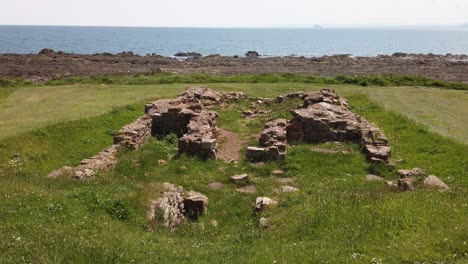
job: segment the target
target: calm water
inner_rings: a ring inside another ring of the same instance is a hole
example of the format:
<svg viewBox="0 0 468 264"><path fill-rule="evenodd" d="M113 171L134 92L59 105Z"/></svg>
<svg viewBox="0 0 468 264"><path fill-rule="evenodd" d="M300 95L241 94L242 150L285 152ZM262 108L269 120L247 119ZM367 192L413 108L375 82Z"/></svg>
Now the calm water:
<svg viewBox="0 0 468 264"><path fill-rule="evenodd" d="M395 52L415 53L456 54L468 54L468 29L459 28L393 29L211 29L179 28L129 28L107 27L88 27L0 26L0 53L36 53L41 49L45 47L72 53L89 53L131 51L141 54L155 53L170 56L179 51L193 51L205 54L242 55L249 50L258 50L261 54L272 55L287 55L291 54L309 56L337 54L349 54L363 56L372 56L380 54L391 54Z"/></svg>

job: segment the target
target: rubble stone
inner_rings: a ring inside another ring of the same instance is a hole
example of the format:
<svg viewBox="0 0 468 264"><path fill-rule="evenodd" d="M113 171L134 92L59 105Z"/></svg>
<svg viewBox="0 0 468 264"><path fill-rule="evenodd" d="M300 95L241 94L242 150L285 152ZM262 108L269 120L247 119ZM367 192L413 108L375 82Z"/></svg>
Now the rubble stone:
<svg viewBox="0 0 468 264"><path fill-rule="evenodd" d="M432 188L432 187L437 188L443 189L444 190L448 190L450 189L448 185L446 184L436 176L432 175L429 175L423 182L424 186Z"/></svg>
<svg viewBox="0 0 468 264"><path fill-rule="evenodd" d="M75 167L70 167L66 166L52 172L47 176L50 178L55 178L67 175L73 178L78 179L85 179L94 176L96 172L104 172L110 169L115 165L116 161L116 155L120 149L120 145L115 145L103 150L94 156L90 158L82 160L79 166Z"/></svg>
<svg viewBox="0 0 468 264"><path fill-rule="evenodd" d="M245 182L248 180L248 174L241 174L239 175L235 175L231 177L231 180L236 183L240 183Z"/></svg>
<svg viewBox="0 0 468 264"><path fill-rule="evenodd" d="M269 218L261 217L259 220L258 225L259 223L259 227L267 229L265 228L269 228L270 224L270 220Z"/></svg>
<svg viewBox="0 0 468 264"><path fill-rule="evenodd" d="M255 207L255 212L259 213L259 212L263 211L269 206L273 204L277 204L278 203L274 200L270 198L266 197L258 197L256 198Z"/></svg>
<svg viewBox="0 0 468 264"><path fill-rule="evenodd" d="M290 186L281 186L281 191L285 193L296 192L300 191L298 190L300 189Z"/></svg>
<svg viewBox="0 0 468 264"><path fill-rule="evenodd" d="M369 173L366 177L366 180L369 181L384 181L384 178L381 177L376 175L370 174Z"/></svg>
<svg viewBox="0 0 468 264"><path fill-rule="evenodd" d="M162 224L167 228L174 229L187 218L195 220L202 214L207 211L208 203L208 198L204 195L200 193L192 191L185 194L183 187L168 183L163 183L163 190L158 194L158 198L152 201L147 216L150 223L150 227L153 229Z"/></svg>
<svg viewBox="0 0 468 264"><path fill-rule="evenodd" d="M412 178L402 178L398 180L397 184L400 189L404 191L409 191L414 190L414 179Z"/></svg>
<svg viewBox="0 0 468 264"><path fill-rule="evenodd" d="M186 197L184 201L184 207L187 218L188 217L195 220L196 219L205 212L206 212L208 205L208 197L202 194L197 192L191 191L186 194Z"/></svg>
<svg viewBox="0 0 468 264"><path fill-rule="evenodd" d="M161 221L166 228L173 229L183 222L185 218L184 199L184 189L180 186L176 186L172 184L168 183L164 183L164 189L159 198L151 202L150 209L148 213L148 219L154 229L159 223L156 221Z"/></svg>
<svg viewBox="0 0 468 264"><path fill-rule="evenodd" d="M419 168L414 168L410 170L408 170L402 169L398 170L399 177L402 178L407 178L413 176L423 176L425 175L425 171L423 169Z"/></svg>

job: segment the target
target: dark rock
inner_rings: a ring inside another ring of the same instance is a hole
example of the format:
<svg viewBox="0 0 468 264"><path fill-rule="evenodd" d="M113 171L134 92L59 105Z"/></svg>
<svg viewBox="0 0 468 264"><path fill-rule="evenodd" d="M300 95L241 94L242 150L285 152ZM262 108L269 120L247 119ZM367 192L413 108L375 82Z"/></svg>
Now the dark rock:
<svg viewBox="0 0 468 264"><path fill-rule="evenodd" d="M41 50L38 54L43 55L49 55L56 54L56 53L53 49L45 48Z"/></svg>
<svg viewBox="0 0 468 264"><path fill-rule="evenodd" d="M247 57L253 57L255 58L260 56L260 54L256 51L249 51L244 55Z"/></svg>
<svg viewBox="0 0 468 264"><path fill-rule="evenodd" d="M185 213L187 217L193 220L195 220L207 210L208 204L208 198L204 195L200 193L191 191L192 192L187 193L184 202Z"/></svg>
<svg viewBox="0 0 468 264"><path fill-rule="evenodd" d="M195 52L179 52L174 55L176 57L202 57L202 54Z"/></svg>

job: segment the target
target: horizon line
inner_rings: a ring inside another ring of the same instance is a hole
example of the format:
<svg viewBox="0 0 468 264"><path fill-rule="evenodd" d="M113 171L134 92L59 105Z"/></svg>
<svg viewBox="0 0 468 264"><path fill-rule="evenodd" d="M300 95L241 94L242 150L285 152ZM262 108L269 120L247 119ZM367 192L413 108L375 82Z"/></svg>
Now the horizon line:
<svg viewBox="0 0 468 264"><path fill-rule="evenodd" d="M14 26L47 27L98 27L121 28L178 28L201 29L318 29L341 28L468 28L468 23L461 23L459 24L411 24L397 25L387 24L389 25L382 24L378 25L368 24L326 24L282 25L245 26L144 26L134 25L130 26L124 25L61 25L39 24L0 24L0 26Z"/></svg>

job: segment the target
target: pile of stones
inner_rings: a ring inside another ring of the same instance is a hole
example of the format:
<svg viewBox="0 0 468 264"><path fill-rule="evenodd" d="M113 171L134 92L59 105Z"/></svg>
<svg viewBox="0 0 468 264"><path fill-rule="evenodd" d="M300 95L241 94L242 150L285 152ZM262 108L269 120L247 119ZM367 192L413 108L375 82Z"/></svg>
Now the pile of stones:
<svg viewBox="0 0 468 264"><path fill-rule="evenodd" d="M66 166L60 169L54 171L48 176L55 178L69 173L73 178L82 179L92 177L98 171L105 171L109 169L114 165L116 155L122 145L134 151L142 146L147 140L153 136L158 137L173 133L179 137L178 147L180 153L199 156L203 158L211 158L216 159L216 139L218 135L216 123L217 113L206 109L214 105L224 106L234 100L246 98L245 93L233 92L219 92L203 87L191 87L181 94L175 99L162 99L149 103L145 105L145 114L130 124L123 127L114 137L114 145L91 158L83 160L79 166L75 167L70 167Z"/></svg>
<svg viewBox="0 0 468 264"><path fill-rule="evenodd" d="M286 130L288 123L286 119L279 119L269 122L265 125L265 129L260 133L259 143L260 147L247 147L247 156L248 160L255 162L270 160L284 159L286 154L286 145L287 135Z"/></svg>
<svg viewBox="0 0 468 264"><path fill-rule="evenodd" d="M314 143L332 141L350 141L358 143L363 151L366 155L369 161L379 163L388 161L392 149L387 145L388 141L380 129L374 126L362 117L352 112L349 108L348 101L335 94L334 90L324 89L318 92L301 92L291 93L285 96L279 96L276 101L281 103L285 98L290 98L297 97L303 99L303 104L299 109L291 110L293 117L290 121L285 124L284 120L276 121L278 125L267 124L267 128L262 132L259 142L260 146L265 145L265 142L274 142L273 145L266 143L267 147L273 146L278 142L281 147L286 143L309 142ZM247 150L247 159L254 161L267 160L284 158L285 149L282 155L261 155L262 148L249 147ZM286 135L286 140L282 140L285 133ZM262 150L266 152L267 148ZM284 134L284 127L286 131Z"/></svg>
<svg viewBox="0 0 468 264"><path fill-rule="evenodd" d="M157 199L151 201L150 209L149 209L147 217L152 229L156 228L161 223L167 228L174 229L187 218L195 220L205 212L207 211L208 203L208 198L204 195L200 193L192 191L185 193L183 187L168 183L163 183L163 191L158 195Z"/></svg>
<svg viewBox="0 0 468 264"><path fill-rule="evenodd" d="M121 146L116 144L100 152L96 155L90 158L82 160L79 166L73 167L65 166L52 172L47 176L50 178L57 178L66 175L78 179L83 179L88 178L94 176L95 171L104 171L108 170L113 167L116 162L116 156Z"/></svg>
<svg viewBox="0 0 468 264"><path fill-rule="evenodd" d="M418 186L429 188L436 188L441 190L446 191L450 190L449 186L436 176L434 175L427 175L423 169L419 168L414 168L410 170L402 169L398 170L399 178L397 181L386 181L387 186L393 189L398 189L402 191L409 191L413 190Z"/></svg>

